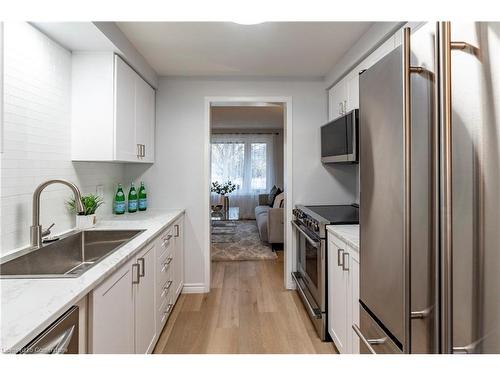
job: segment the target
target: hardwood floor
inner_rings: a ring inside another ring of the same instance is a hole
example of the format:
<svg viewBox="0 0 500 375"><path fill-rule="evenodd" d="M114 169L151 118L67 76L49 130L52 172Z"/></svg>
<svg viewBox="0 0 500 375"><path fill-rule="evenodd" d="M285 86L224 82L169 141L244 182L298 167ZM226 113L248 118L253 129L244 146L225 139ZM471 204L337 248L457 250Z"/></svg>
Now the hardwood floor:
<svg viewBox="0 0 500 375"><path fill-rule="evenodd" d="M283 288L283 252L279 252L278 260L252 261L212 262L212 290L206 294L185 294L181 296L159 339L154 353L257 353L320 353L333 354L336 350L331 342L325 343L320 341L296 291L289 291Z"/></svg>

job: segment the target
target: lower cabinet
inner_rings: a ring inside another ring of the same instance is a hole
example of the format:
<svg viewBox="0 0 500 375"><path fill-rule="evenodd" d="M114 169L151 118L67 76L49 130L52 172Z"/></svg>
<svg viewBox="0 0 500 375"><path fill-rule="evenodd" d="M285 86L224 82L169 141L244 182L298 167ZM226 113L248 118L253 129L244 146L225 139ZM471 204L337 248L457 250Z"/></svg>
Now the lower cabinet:
<svg viewBox="0 0 500 375"><path fill-rule="evenodd" d="M358 252L347 245L330 233L328 233L328 331L340 354L354 354L359 353L359 342L355 333L352 328L352 324L359 324L359 261Z"/></svg>
<svg viewBox="0 0 500 375"><path fill-rule="evenodd" d="M183 287L183 216L166 229L155 239L138 252L134 257L116 271L89 294L89 340L88 347L90 353L112 354L151 353Z"/></svg>
<svg viewBox="0 0 500 375"><path fill-rule="evenodd" d="M156 342L157 332L155 322L155 273L155 247L154 246L147 246L145 250L141 251L137 257L137 275L135 287L135 353L151 353Z"/></svg>

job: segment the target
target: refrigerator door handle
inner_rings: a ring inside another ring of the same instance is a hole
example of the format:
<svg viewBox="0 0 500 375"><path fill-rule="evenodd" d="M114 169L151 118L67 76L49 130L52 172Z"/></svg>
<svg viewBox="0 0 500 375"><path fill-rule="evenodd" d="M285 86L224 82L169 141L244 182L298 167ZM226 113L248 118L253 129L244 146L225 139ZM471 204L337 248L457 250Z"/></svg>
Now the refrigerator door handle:
<svg viewBox="0 0 500 375"><path fill-rule="evenodd" d="M441 135L440 178L441 182L440 195L440 225L442 229L442 233L440 245L441 249L441 338L441 353L466 352L470 345L453 349L453 237L452 185L453 181L452 166L452 87L451 50L460 50L477 56L479 52L478 48L466 42L452 42L451 37L451 22L438 22L436 31L438 44L437 49L438 72L436 90L436 97L439 101L438 127Z"/></svg>
<svg viewBox="0 0 500 375"><path fill-rule="evenodd" d="M403 29L402 58L403 108L403 133L404 145L403 149L404 161L404 242L404 283L405 299L404 304L405 328L404 347L407 354L410 350L411 336L410 324L411 314L411 217L411 188L412 184L411 177L411 159L412 151L411 147L412 139L412 111L411 107L412 103L411 92L411 73L424 73L424 68L416 66L411 66L411 30L408 26Z"/></svg>
<svg viewBox="0 0 500 375"><path fill-rule="evenodd" d="M356 324L353 324L352 327L355 332L360 339L370 352L372 354L377 354L375 350L373 349L372 345L380 345L384 344L387 340L387 338L371 339L369 339L365 338L360 329Z"/></svg>

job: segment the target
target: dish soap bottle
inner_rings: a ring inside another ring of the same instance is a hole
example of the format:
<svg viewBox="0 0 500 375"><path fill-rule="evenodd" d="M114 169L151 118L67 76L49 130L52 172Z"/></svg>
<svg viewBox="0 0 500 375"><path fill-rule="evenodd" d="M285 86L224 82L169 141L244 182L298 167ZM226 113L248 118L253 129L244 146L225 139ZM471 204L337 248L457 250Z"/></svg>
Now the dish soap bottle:
<svg viewBox="0 0 500 375"><path fill-rule="evenodd" d="M114 213L118 215L124 214L125 212L126 207L125 198L121 184L118 184L118 188L115 196L114 203Z"/></svg>
<svg viewBox="0 0 500 375"><path fill-rule="evenodd" d="M146 190L144 184L144 182L141 182L141 185L139 189L138 196L138 207L139 211L146 211L147 207L147 195Z"/></svg>
<svg viewBox="0 0 500 375"><path fill-rule="evenodd" d="M138 201L137 193L133 182L132 181L128 196L128 211L129 213L133 213L137 211Z"/></svg>

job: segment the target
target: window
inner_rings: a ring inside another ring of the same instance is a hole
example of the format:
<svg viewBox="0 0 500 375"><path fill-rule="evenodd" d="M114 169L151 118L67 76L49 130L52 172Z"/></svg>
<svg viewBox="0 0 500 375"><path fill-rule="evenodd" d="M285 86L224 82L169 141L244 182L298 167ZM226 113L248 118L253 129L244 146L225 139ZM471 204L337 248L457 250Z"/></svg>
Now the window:
<svg viewBox="0 0 500 375"><path fill-rule="evenodd" d="M273 145L274 139L272 134L268 135L257 134L216 134L212 136L211 154L211 181L222 183L229 180L238 186L234 194L246 194L255 195L261 193L270 189L273 182Z"/></svg>
<svg viewBox="0 0 500 375"><path fill-rule="evenodd" d="M245 143L212 143L212 168L211 181L213 182L217 181L222 183L223 182L230 181L237 185L237 189L243 186L244 170L244 165Z"/></svg>
<svg viewBox="0 0 500 375"><path fill-rule="evenodd" d="M251 143L251 190L265 190L267 186L267 143Z"/></svg>

